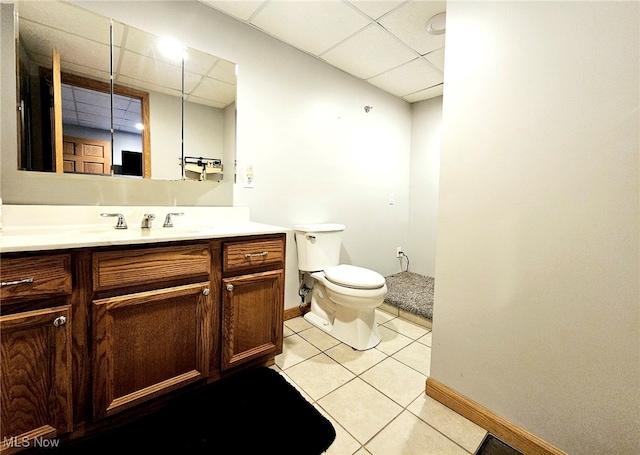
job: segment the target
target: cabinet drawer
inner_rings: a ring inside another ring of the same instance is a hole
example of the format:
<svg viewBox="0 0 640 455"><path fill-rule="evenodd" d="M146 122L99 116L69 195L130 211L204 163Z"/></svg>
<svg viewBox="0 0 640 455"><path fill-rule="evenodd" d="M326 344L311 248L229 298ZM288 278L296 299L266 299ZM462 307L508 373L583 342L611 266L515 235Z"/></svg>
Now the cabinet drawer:
<svg viewBox="0 0 640 455"><path fill-rule="evenodd" d="M29 298L34 299L71 294L72 290L71 261L70 255L66 254L38 256L2 259L0 267L1 277L0 300L4 302Z"/></svg>
<svg viewBox="0 0 640 455"><path fill-rule="evenodd" d="M236 242L225 243L223 249L223 266L225 272L251 269L259 267L270 266L277 268L283 267L284 263L284 243L283 239L265 239L261 240Z"/></svg>
<svg viewBox="0 0 640 455"><path fill-rule="evenodd" d="M198 281L209 277L211 264L208 245L197 244L172 247L164 247L146 248L124 251L112 251L96 253L93 256L93 286L95 291L119 288L130 286L140 286L165 282L173 280Z"/></svg>

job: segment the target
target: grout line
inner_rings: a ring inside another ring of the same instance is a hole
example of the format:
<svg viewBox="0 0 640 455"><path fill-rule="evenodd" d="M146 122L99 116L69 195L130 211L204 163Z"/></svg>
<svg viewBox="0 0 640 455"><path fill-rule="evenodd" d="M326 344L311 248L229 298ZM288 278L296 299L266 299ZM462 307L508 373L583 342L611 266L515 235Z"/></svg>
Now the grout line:
<svg viewBox="0 0 640 455"><path fill-rule="evenodd" d="M471 453L469 450L434 426L409 410L408 407L422 396L423 391L418 392L416 396L407 406L403 406L392 398L379 389L362 378L361 375L388 359L392 358L422 375L429 377L424 373L394 357L398 353L415 343L419 344L423 347L431 349L431 347L418 341L423 335L415 339L389 327L385 327L412 340L410 343L392 354L388 354L378 349L384 355L383 359L359 373L355 373L325 352L345 343L339 342L323 350L299 334L314 327L308 327L297 331L289 328L294 333L291 335L296 335L309 344L321 352L288 367L289 368L299 365L320 355L323 354L339 365L350 373L355 376L316 400L312 397L298 384L287 374L287 378L292 382L312 400L311 404L320 408L329 416L343 429L345 433L351 436L361 447L357 450L366 449L366 444L368 444L394 421L405 411L409 412L413 416L459 447L467 453ZM364 443L362 443L333 417L318 401L324 398L335 391L356 379L356 377L403 409L388 422L375 434ZM397 318L399 318L422 328L426 331L425 335L431 332L432 330L397 316L377 325L383 325ZM280 371L286 375L286 370L282 369L278 367Z"/></svg>

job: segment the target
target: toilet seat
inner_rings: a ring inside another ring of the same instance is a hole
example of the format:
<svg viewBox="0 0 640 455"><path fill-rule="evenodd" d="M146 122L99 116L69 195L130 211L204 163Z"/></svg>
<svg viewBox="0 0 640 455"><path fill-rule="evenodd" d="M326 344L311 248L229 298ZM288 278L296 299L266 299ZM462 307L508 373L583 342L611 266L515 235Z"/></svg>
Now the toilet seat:
<svg viewBox="0 0 640 455"><path fill-rule="evenodd" d="M372 270L352 265L343 264L326 268L323 272L326 279L330 282L336 285L356 289L378 289L383 287L386 283L385 278L380 274Z"/></svg>

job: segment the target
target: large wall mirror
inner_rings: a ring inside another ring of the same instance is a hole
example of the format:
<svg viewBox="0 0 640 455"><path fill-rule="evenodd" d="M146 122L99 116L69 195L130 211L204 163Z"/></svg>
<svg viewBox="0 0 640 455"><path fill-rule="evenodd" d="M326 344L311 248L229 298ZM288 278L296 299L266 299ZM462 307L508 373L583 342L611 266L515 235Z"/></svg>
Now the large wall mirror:
<svg viewBox="0 0 640 455"><path fill-rule="evenodd" d="M194 49L185 48L167 38L157 36L66 3L57 1L33 2L16 3L18 25L19 135L19 169L30 171L111 175L132 178L221 181L225 165L232 171L235 157L236 64Z"/></svg>

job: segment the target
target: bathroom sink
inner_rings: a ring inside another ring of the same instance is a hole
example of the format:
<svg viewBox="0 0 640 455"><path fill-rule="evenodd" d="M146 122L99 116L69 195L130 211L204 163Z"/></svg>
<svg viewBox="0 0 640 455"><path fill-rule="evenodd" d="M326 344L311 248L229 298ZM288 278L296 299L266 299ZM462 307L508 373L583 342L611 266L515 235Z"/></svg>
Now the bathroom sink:
<svg viewBox="0 0 640 455"><path fill-rule="evenodd" d="M204 232L206 228L195 226L183 226L168 228L161 227L146 229L142 229L138 227L130 227L126 229L116 229L110 226L91 226L93 227L80 228L73 232L79 236L97 236L104 239L111 239L115 240L137 238L171 238L183 236L192 236Z"/></svg>

